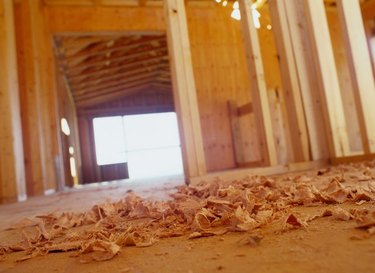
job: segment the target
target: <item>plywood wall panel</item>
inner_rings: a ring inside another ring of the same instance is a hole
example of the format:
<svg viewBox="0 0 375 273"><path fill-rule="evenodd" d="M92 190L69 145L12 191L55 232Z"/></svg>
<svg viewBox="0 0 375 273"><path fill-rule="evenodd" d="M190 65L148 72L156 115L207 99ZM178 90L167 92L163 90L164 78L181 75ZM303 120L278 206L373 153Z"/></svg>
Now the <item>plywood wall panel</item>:
<svg viewBox="0 0 375 273"><path fill-rule="evenodd" d="M230 16L230 9L225 9L218 6L201 8L200 7L187 7L189 34L191 43L192 55L202 127L204 146L208 170L211 171L227 169L235 167L235 162L227 102L232 99L239 105L250 102L249 83L246 72L245 55L242 44L241 28L240 23L234 20ZM245 154L251 154L253 157L255 153L251 153L251 149L256 150L256 143L251 143L255 147L249 147L252 136L247 136L249 137L246 141L247 147L244 146ZM247 117L247 122L251 124L250 117Z"/></svg>

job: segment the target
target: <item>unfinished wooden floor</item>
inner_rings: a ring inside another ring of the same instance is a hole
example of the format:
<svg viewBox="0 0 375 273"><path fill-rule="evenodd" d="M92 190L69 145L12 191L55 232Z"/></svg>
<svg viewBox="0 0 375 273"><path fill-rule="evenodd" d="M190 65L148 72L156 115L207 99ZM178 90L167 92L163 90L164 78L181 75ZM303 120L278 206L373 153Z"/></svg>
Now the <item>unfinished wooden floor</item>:
<svg viewBox="0 0 375 273"><path fill-rule="evenodd" d="M123 247L113 259L104 262L80 263L79 257L71 257L74 252L52 253L21 262L14 262L25 254L19 252L6 255L4 260L0 263L0 272L181 272L188 273L211 272L359 272L373 272L373 262L375 255L375 236L370 236L365 239L358 239L365 235L366 231L354 228L359 225L355 220L343 221L329 217L319 217L311 222L305 227L286 229L282 222L272 223L256 229L257 234L261 234L263 238L258 245L248 242L255 230L244 232L233 232L206 238L188 239L188 233L181 237L161 239L150 247ZM0 206L0 246L20 239L21 230L2 230L6 227L24 218L59 211L87 211L92 205L103 202L109 198L116 200L126 195L129 189L133 188L137 194L147 199L159 200L167 198L168 194L177 191L173 188L181 183L182 179L176 178L164 181L158 188L147 188L147 184L134 187L134 184L117 183L81 189L49 196L31 199L23 203ZM317 170L306 173L288 174L276 177L275 179L301 179L308 183L318 183L340 173L345 187L367 186L371 191L375 177L375 163L363 165L335 167L317 177ZM348 211L365 209L373 210L375 203L373 198L372 201L357 201L349 200L342 204L321 204L293 206L289 211L305 219L319 214L327 208L342 208ZM367 193L374 196L374 191Z"/></svg>

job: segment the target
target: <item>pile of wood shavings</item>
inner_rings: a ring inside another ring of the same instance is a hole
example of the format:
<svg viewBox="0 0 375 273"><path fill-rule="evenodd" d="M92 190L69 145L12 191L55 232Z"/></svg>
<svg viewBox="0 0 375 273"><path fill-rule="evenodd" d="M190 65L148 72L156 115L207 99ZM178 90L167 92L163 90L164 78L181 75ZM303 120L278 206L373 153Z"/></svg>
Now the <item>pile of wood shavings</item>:
<svg viewBox="0 0 375 273"><path fill-rule="evenodd" d="M333 217L333 219L346 221L357 220L359 229L366 230L362 235L353 239L363 239L375 234L375 210L361 209L346 210L338 205L348 202L360 204L375 201L375 177L371 170L375 166L375 162L319 170L315 175L303 175L271 177L255 176L238 181L224 182L219 180L194 186L182 186L171 196L173 200L156 201L144 200L131 192L118 202L108 202L93 206L91 210L83 213L66 212L61 214L52 214L37 216L34 220L26 219L9 228L20 230L23 238L17 244L0 246L0 260L5 258L10 253L23 251L25 255L19 261L54 252L72 252L72 256L77 256L82 263L109 260L116 256L123 247L131 246L142 247L151 246L160 239L187 235L189 239L219 235L229 232L250 232L270 224L282 223L284 229L305 228L313 220L322 217ZM291 208L299 206L317 206L322 204L337 204L333 208L327 209L312 217L304 217L291 212ZM258 244L262 237L257 235L249 240L246 244Z"/></svg>

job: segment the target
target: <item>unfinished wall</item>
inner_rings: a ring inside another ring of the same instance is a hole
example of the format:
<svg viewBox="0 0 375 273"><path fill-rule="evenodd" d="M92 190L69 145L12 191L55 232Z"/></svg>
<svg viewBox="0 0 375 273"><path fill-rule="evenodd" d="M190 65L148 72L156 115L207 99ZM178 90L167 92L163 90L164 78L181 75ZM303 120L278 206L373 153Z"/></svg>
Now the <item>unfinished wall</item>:
<svg viewBox="0 0 375 273"><path fill-rule="evenodd" d="M73 186L76 178L76 182L82 180L82 176L81 171L82 168L80 146L77 117L76 108L65 80L60 73L56 73L56 84L58 92L59 120L61 121L62 117L66 119L68 123L70 131L70 135L65 135L59 127L59 131L61 142L62 162L58 162L62 172L64 173L64 179L63 184L66 186ZM71 174L70 159L71 155L75 160L77 173L77 177L73 178ZM72 147L74 151L73 154L70 153L69 148ZM58 70L57 66L55 69Z"/></svg>
<svg viewBox="0 0 375 273"><path fill-rule="evenodd" d="M362 145L357 113L353 93L351 78L344 40L340 26L340 20L338 14L337 8L327 8L327 16L330 32L338 77L345 112L345 116L351 151L354 153L362 151Z"/></svg>

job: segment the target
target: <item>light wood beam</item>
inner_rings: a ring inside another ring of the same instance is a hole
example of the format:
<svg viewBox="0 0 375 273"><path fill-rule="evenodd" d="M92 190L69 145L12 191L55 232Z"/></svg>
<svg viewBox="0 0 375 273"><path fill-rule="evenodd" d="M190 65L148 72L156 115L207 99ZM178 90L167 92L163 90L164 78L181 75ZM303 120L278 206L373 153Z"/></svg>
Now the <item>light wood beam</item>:
<svg viewBox="0 0 375 273"><path fill-rule="evenodd" d="M26 189L22 135L20 109L17 68L15 33L13 13L13 1L9 0L0 0L0 87L0 114L1 118L0 127L0 203L25 200L26 198Z"/></svg>
<svg viewBox="0 0 375 273"><path fill-rule="evenodd" d="M93 80L88 80L82 83L78 84L71 84L71 87L75 90L84 89L82 88L90 87L94 87L101 83L104 83L110 81L116 81L125 78L137 75L144 73L148 73L155 70L159 70L163 68L164 66L168 66L168 64L163 64L158 63L158 64L146 66L142 66L142 67L129 70L129 71L117 73L105 76L102 76L97 79Z"/></svg>
<svg viewBox="0 0 375 273"><path fill-rule="evenodd" d="M266 85L260 47L257 30L254 25L253 22L251 6L252 2L251 0L239 0L241 15L242 31L244 38L244 42L249 76L251 87L251 92L252 102L256 119L257 130L259 143L263 164L272 166L277 165L277 160L275 143L273 137L273 131Z"/></svg>
<svg viewBox="0 0 375 273"><path fill-rule="evenodd" d="M375 153L375 86L371 63L371 58L367 44L366 36L363 23L359 1L347 0L338 0L337 2L342 31L344 37L350 72L354 93L355 100L364 150L365 153Z"/></svg>
<svg viewBox="0 0 375 273"><path fill-rule="evenodd" d="M52 33L88 33L86 31L106 33L120 32L124 33L124 29L130 33L133 31L138 31L151 34L152 33L156 34L165 31L165 22L163 16L163 11L161 7L136 7L138 8L122 6L124 7L109 6L105 7L77 7L73 8L68 6L46 6L45 11Z"/></svg>
<svg viewBox="0 0 375 273"><path fill-rule="evenodd" d="M78 91L74 93L74 97L76 97L88 95L94 95L99 94L103 91L108 92L111 88L125 85L134 82L138 82L144 80L150 79L152 80L157 74L158 76L158 72L151 72L149 73L143 73L128 79L126 78L122 79L119 81L111 81L107 83L84 89L78 90Z"/></svg>
<svg viewBox="0 0 375 273"><path fill-rule="evenodd" d="M305 113L303 107L300 85L299 85L296 65L293 54L293 49L290 38L290 34L286 15L284 1L272 0L269 3L274 35L277 49L279 55L280 69L285 97L290 134L293 153L293 158L291 162L309 161L309 145L306 122L305 121Z"/></svg>
<svg viewBox="0 0 375 273"><path fill-rule="evenodd" d="M330 35L323 0L304 0L306 11L307 21L309 29L310 41L313 47L313 55L320 88L321 97L324 101L323 105L324 110L325 120L327 127L329 143L330 157L337 157L350 155L350 150L343 106L335 63Z"/></svg>
<svg viewBox="0 0 375 273"><path fill-rule="evenodd" d="M149 51L142 51L138 53L121 56L111 56L105 59L101 60L88 61L83 63L76 66L68 67L63 66L64 69L68 75L74 75L76 71L77 72L79 73L86 68L97 67L101 68L102 67L108 66L112 63L117 63L121 61L128 60L137 60L138 58L147 57L166 55L167 55L167 47L165 46L161 46L163 47L153 49Z"/></svg>
<svg viewBox="0 0 375 273"><path fill-rule="evenodd" d="M119 71L130 70L138 67L142 65L146 67L151 64L158 63L162 61L168 61L168 57L167 55L165 56L160 56L149 58L143 60L139 60L122 64L120 64L116 66L112 66L102 69L96 69L92 71L86 71L75 75L69 76L69 82L73 84L83 82L92 77L96 78L101 77L104 75L112 75L118 72Z"/></svg>
<svg viewBox="0 0 375 273"><path fill-rule="evenodd" d="M290 37L293 49L293 54L300 86L308 131L311 156L313 160L327 159L329 156L327 141L326 127L324 126L322 111L322 104L318 90L317 78L316 71L314 67L314 61L311 55L312 49L308 33L308 29L305 16L305 10L303 1L297 0L280 0L280 5L283 4L285 8L285 14L280 13L280 16L286 17L288 21L288 25L290 33Z"/></svg>
<svg viewBox="0 0 375 273"><path fill-rule="evenodd" d="M16 21L15 19L18 59L18 66L21 106L23 133L23 140L25 156L25 161L27 188L27 193L31 196L44 194L46 183L46 168L45 161L46 157L45 148L45 138L43 124L44 120L43 113L43 96L40 65L41 59L41 52L38 47L39 43L35 30L39 27L38 22L34 13L32 0L15 2L15 9Z"/></svg>
<svg viewBox="0 0 375 273"><path fill-rule="evenodd" d="M167 23L167 34L170 59L172 76L173 90L176 110L179 122L181 145L183 157L183 162L185 175L189 182L191 178L204 175L207 172L205 158L197 98L195 82L193 71L190 46L184 2L180 0L164 0L165 19Z"/></svg>
<svg viewBox="0 0 375 273"><path fill-rule="evenodd" d="M77 100L76 103L77 109L94 106L95 105L100 104L122 98L126 96L131 95L138 92L141 92L148 88L151 85L147 82L146 83L145 81L143 85L139 84L135 84L134 86L128 86L124 88L121 88L121 87L116 90L112 90L110 93L102 94L99 96L97 96L82 100Z"/></svg>

